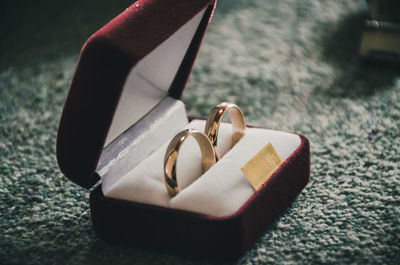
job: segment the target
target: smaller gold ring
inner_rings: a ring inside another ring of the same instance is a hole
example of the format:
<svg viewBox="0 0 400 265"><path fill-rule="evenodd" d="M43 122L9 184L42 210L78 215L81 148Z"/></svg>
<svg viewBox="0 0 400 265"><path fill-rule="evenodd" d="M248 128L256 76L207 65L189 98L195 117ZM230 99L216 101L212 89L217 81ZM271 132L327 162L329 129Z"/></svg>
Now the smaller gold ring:
<svg viewBox="0 0 400 265"><path fill-rule="evenodd" d="M223 102L212 109L209 114L207 120L205 127L204 133L208 136L215 150L216 158L217 162L220 158L220 157L216 150L217 144L219 127L223 117L226 112L228 112L231 118L233 130L232 131L232 147L244 136L245 132L246 125L243 113L241 109L235 104L227 102Z"/></svg>
<svg viewBox="0 0 400 265"><path fill-rule="evenodd" d="M164 160L164 178L166 187L169 194L172 197L179 193L180 189L177 180L177 162L179 150L182 144L190 135L194 137L199 145L202 157L202 167L203 173L216 163L214 149L212 145L207 136L203 133L199 131L192 129L185 129L177 134L170 142L167 148Z"/></svg>

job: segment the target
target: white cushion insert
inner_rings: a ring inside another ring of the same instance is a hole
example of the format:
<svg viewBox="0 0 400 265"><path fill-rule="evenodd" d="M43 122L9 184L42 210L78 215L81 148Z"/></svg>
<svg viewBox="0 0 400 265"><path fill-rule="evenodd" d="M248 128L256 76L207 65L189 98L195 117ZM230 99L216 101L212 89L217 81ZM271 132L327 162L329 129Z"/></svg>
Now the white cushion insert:
<svg viewBox="0 0 400 265"><path fill-rule="evenodd" d="M129 172L122 176L111 186L103 187L103 193L107 197L185 210L213 216L224 216L232 214L240 208L250 197L255 192L240 169L270 141L282 159L286 160L300 145L301 141L300 137L294 134L272 130L256 128L247 128L245 136L230 150L232 130L230 124L222 123L220 129L218 144L218 152L223 155L221 160L202 175L201 168L201 153L196 141L191 137L187 139L180 149L177 168L177 176L181 192L172 198L168 194L164 183L163 166L164 156L169 140L158 149ZM205 120L193 120L185 127L204 131Z"/></svg>

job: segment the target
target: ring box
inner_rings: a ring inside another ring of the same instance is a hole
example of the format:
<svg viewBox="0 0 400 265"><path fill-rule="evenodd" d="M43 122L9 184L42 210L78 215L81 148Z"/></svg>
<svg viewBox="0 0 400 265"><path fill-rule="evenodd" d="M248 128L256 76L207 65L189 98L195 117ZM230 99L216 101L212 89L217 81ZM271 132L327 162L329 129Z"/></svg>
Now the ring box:
<svg viewBox="0 0 400 265"><path fill-rule="evenodd" d="M260 150L250 150L247 143L240 146L242 140L215 165L191 185L182 190L174 199L169 199L166 189L160 190L161 180L152 179L151 172L153 163L163 151L162 147L184 126L201 126L204 120L187 116L180 98L215 7L216 0L139 0L89 38L82 49L62 115L57 136L57 158L60 169L67 178L90 191L91 218L95 233L106 240L134 244L138 246L205 258L237 259L242 256L295 199L308 182L310 174L310 153L309 142L304 136L248 126L248 142L263 147L267 142L260 143L253 139L271 139L284 161L258 190L254 191L244 177L227 166L228 158L249 161L239 155L246 152L250 155ZM221 179L220 185L203 186ZM221 128L230 128L226 123ZM154 165L156 169L163 165Z"/></svg>

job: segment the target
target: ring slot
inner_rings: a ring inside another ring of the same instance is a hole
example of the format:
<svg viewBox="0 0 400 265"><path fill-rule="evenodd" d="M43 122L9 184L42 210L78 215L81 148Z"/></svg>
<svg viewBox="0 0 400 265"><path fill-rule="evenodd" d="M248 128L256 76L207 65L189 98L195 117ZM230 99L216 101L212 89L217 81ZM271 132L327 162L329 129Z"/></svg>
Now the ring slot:
<svg viewBox="0 0 400 265"><path fill-rule="evenodd" d="M189 136L193 136L198 144L199 145L202 157L202 169L203 173L208 170L211 166L215 164L216 160L215 151L208 137L203 133L199 131L192 129L185 129L177 134L170 142L167 149L164 159L164 178L166 187L169 194L172 197L179 193L180 190L177 179L177 161L180 147L183 143Z"/></svg>

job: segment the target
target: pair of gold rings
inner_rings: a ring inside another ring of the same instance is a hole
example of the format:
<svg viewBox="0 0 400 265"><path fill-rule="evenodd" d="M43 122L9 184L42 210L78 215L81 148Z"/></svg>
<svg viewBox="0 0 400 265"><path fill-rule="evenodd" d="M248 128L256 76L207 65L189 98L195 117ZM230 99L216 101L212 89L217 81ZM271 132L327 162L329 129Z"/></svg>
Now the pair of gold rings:
<svg viewBox="0 0 400 265"><path fill-rule="evenodd" d="M180 189L177 180L177 162L179 150L184 141L190 136L193 136L199 145L202 157L202 167L203 173L216 163L220 159L220 155L218 154L216 149L220 124L225 113L228 112L231 118L232 124L232 147L242 138L245 133L245 129L246 125L243 113L237 105L227 102L225 102L218 105L211 110L208 116L205 127L204 133L194 129L185 129L178 133L170 142L167 148L164 160L164 178L166 187L169 194L172 197L179 193Z"/></svg>

